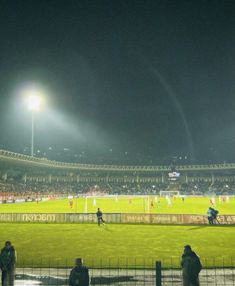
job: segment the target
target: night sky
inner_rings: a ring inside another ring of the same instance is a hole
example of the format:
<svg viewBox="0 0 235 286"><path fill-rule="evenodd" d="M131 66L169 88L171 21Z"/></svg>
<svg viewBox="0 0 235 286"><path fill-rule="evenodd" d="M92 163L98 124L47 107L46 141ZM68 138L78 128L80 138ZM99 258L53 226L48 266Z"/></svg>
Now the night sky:
<svg viewBox="0 0 235 286"><path fill-rule="evenodd" d="M1 132L0 148L30 155L31 117L22 95L26 87L30 85L36 86L44 94L45 103L40 112L35 115L35 150L38 156L60 161L90 163L157 165L162 164L170 164L173 160L178 164L226 162L235 162L235 1L231 0L210 1L190 0L157 0L151 1L145 0L61 1L57 0L11 1L6 0L0 2L0 128Z"/></svg>

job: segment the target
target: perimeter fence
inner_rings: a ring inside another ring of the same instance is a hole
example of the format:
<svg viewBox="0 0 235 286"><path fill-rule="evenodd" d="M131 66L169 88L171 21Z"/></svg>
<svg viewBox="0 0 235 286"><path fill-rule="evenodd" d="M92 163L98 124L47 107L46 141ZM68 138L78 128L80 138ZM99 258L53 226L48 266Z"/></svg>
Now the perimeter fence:
<svg viewBox="0 0 235 286"><path fill-rule="evenodd" d="M183 285L182 278L182 272L180 268L180 261L178 257L178 267L175 266L176 258L162 261L152 259L152 265L149 264L150 259L142 260L142 265L141 266L137 258L135 263L125 265L124 259L116 259L116 265L113 259L108 266L107 260L103 261L102 259L98 260L85 259L85 263L89 269L90 285L96 285L109 286L113 285L128 286L178 286ZM15 286L24 285L34 285L53 286L58 285L63 286L68 285L69 276L71 269L71 265L57 266L40 267L40 266L37 260L34 264L32 261L32 267L25 265L21 262L21 267L16 269L16 275ZM199 276L201 286L216 286L235 285L235 259L225 260L221 260L222 264L218 265L217 259L201 259L203 267ZM129 263L128 259L125 263ZM173 263L170 265L170 260Z"/></svg>
<svg viewBox="0 0 235 286"><path fill-rule="evenodd" d="M169 224L180 225L184 224L197 225L203 225L208 224L208 219L206 215L180 214L160 214L126 213L107 213L103 215L104 220L110 223L135 224ZM96 214L92 213L0 213L0 222L8 222L39 223L97 223L97 219ZM235 215L219 215L216 222L221 225L235 225Z"/></svg>

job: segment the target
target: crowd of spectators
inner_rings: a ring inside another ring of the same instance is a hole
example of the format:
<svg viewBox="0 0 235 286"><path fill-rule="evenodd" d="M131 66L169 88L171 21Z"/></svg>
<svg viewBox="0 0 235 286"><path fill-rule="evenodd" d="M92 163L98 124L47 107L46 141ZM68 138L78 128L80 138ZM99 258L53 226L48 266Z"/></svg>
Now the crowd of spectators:
<svg viewBox="0 0 235 286"><path fill-rule="evenodd" d="M234 195L235 193L235 182L228 182L230 183L219 181L215 181L214 183L203 181L198 181L200 182L195 182L183 183L179 185L179 189L180 194L184 195L206 195L210 196L211 195L218 195L216 196L223 195Z"/></svg>
<svg viewBox="0 0 235 286"><path fill-rule="evenodd" d="M130 182L126 183L117 182L115 183L108 183L102 182L98 184L78 182L55 182L51 183L47 182L41 182L31 181L24 183L19 180L2 180L0 183L0 200L5 200L10 199L14 200L18 199L25 200L41 200L44 198L48 198L53 199L57 197L67 197L72 195L79 196L85 195L90 196L94 195L98 196L107 195L157 195L162 191L179 191L180 195L235 195L235 182L229 182L231 183L215 181L214 183L204 181L200 181L184 183L174 183L170 182L153 184L149 182L141 183Z"/></svg>
<svg viewBox="0 0 235 286"><path fill-rule="evenodd" d="M0 200L16 199L33 200L40 200L44 198L69 197L67 196L74 195L80 196L84 195L88 196L97 195L95 196L109 195L154 195L159 194L159 190L164 190L167 186L167 184L161 184L155 185L149 184L145 184L127 183L123 184L117 183L102 183L98 184L86 183L67 183L63 182L57 183L33 182L25 183L9 180L11 181L0 181Z"/></svg>

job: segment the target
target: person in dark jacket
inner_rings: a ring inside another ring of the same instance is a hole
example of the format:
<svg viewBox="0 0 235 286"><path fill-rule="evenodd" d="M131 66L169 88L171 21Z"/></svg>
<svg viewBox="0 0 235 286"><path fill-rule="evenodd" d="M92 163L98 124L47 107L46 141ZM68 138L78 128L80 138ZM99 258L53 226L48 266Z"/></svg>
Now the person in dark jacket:
<svg viewBox="0 0 235 286"><path fill-rule="evenodd" d="M88 286L89 284L89 275L88 268L85 266L83 266L83 262L82 258L76 258L75 263L75 267L71 270L69 278L69 286Z"/></svg>
<svg viewBox="0 0 235 286"><path fill-rule="evenodd" d="M6 241L5 244L5 246L1 249L0 260L0 267L2 271L2 276L1 278L2 282L2 286L8 286L6 285L13 286L14 286L15 272L16 256L16 252L10 241Z"/></svg>
<svg viewBox="0 0 235 286"><path fill-rule="evenodd" d="M210 206L207 211L208 221L209 224L213 224L213 210Z"/></svg>
<svg viewBox="0 0 235 286"><path fill-rule="evenodd" d="M198 286L200 285L199 280L199 273L201 270L202 266L199 258L194 251L193 252L190 245L186 245L184 248L184 252L182 256L181 263L183 278L183 286Z"/></svg>

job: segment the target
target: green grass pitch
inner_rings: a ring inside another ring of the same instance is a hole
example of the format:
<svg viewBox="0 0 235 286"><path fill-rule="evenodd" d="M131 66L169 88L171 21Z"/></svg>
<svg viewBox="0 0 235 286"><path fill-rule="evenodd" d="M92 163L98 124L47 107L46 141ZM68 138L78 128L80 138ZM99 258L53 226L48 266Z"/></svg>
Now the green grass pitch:
<svg viewBox="0 0 235 286"><path fill-rule="evenodd" d="M18 259L17 266L52 267L72 266L75 257L82 256L89 267L153 267L155 260L161 260L164 267L179 267L179 262L184 244L190 244L201 257L204 266L228 266L235 265L235 226L222 226L148 225L108 224L99 227L95 224L72 224L0 223L0 241L3 246L5 240L11 240L16 247ZM169 206L164 198L160 198L160 203L155 202L154 208L150 208L149 203L155 197L147 199L139 198L120 198L96 199L96 203L91 197L87 201L83 198L75 199L71 208L67 199L51 201L13 204L0 204L0 212L39 212L43 213L64 212L95 212L99 206L105 212L140 212L163 213L184 213L205 214L209 205L209 198L186 198L184 204L179 197ZM231 197L229 202L220 203L216 198L216 207L221 214L235 214L235 199Z"/></svg>
<svg viewBox="0 0 235 286"><path fill-rule="evenodd" d="M6 212L37 213L82 213L86 212L91 213L95 213L98 207L100 207L104 213L153 213L185 214L206 214L208 207L211 206L209 197L186 197L184 203L181 198L171 199L171 205L169 205L164 197L159 197L144 197L121 197L99 198L92 198L90 197L86 199L82 197L73 199L73 204L71 208L68 199L43 201L38 203L34 202L11 204L0 204L0 213ZM219 210L219 214L235 214L235 198L230 196L229 202L219 202L219 198L215 198L215 208ZM151 208L151 202L155 205Z"/></svg>

